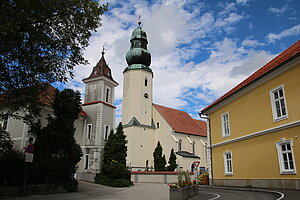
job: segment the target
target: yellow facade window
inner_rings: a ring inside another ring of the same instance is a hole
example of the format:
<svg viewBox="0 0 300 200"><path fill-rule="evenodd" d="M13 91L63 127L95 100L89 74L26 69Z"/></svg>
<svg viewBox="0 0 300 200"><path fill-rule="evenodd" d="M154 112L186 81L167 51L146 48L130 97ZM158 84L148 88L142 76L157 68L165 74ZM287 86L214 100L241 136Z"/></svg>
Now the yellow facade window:
<svg viewBox="0 0 300 200"><path fill-rule="evenodd" d="M233 175L233 171L232 160L232 152L226 151L228 152L224 152L224 165L225 175Z"/></svg>
<svg viewBox="0 0 300 200"><path fill-rule="evenodd" d="M227 111L225 114L224 112L221 116L222 126L222 136L223 138L226 137L230 136L230 131L229 118L229 114Z"/></svg>
<svg viewBox="0 0 300 200"><path fill-rule="evenodd" d="M288 140L282 139L281 141L276 143L276 148L277 146L279 164L280 168L280 172L283 174L292 174L296 173L296 169L294 159L293 149L293 145L292 140Z"/></svg>
<svg viewBox="0 0 300 200"><path fill-rule="evenodd" d="M283 85L281 85L275 88L270 91L270 95L272 107L273 117L274 121L275 121L281 120L287 118L287 110L286 101L284 93L284 89Z"/></svg>

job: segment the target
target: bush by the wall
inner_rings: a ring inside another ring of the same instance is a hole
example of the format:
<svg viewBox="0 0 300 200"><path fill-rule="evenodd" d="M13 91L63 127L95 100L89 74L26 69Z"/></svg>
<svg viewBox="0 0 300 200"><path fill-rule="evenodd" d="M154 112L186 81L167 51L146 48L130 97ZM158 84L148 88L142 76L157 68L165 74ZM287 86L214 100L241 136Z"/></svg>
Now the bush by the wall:
<svg viewBox="0 0 300 200"><path fill-rule="evenodd" d="M124 178L111 178L102 174L98 173L95 178L95 183L104 185L114 187L128 187L134 184L129 180Z"/></svg>

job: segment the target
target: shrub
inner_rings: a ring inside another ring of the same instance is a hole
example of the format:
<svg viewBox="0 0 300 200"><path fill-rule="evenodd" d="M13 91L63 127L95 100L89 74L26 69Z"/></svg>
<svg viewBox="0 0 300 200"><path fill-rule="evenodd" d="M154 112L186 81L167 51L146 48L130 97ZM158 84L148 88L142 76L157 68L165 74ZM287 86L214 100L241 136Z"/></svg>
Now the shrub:
<svg viewBox="0 0 300 200"><path fill-rule="evenodd" d="M102 174L98 173L95 178L95 183L104 185L114 187L128 187L134 184L130 180L123 178L111 178Z"/></svg>
<svg viewBox="0 0 300 200"><path fill-rule="evenodd" d="M13 150L9 150L11 151L7 151L0 154L0 186L8 186L19 185L23 182L25 169L25 165L24 158L21 153Z"/></svg>
<svg viewBox="0 0 300 200"><path fill-rule="evenodd" d="M77 191L78 187L78 181L75 179L69 179L69 180L63 183L62 182L62 186L68 190L69 192L73 192Z"/></svg>

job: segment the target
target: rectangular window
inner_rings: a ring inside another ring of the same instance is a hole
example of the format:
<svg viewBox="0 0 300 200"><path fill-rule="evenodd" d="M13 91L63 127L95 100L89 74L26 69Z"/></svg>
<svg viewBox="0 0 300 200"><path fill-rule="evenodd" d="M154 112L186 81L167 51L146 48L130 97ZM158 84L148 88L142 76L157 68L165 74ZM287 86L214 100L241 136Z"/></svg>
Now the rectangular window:
<svg viewBox="0 0 300 200"><path fill-rule="evenodd" d="M91 139L92 125L93 124L87 124L87 131L86 135L87 133L86 137L87 139Z"/></svg>
<svg viewBox="0 0 300 200"><path fill-rule="evenodd" d="M296 173L295 164L294 160L293 149L292 140L288 140L282 139L281 141L276 143L278 154L279 164L281 173L285 173L283 174L290 173Z"/></svg>
<svg viewBox="0 0 300 200"><path fill-rule="evenodd" d="M231 175L233 174L232 159L232 153L230 152L224 152L224 165L225 175Z"/></svg>
<svg viewBox="0 0 300 200"><path fill-rule="evenodd" d="M222 135L223 137L227 137L230 136L230 132L229 121L229 115L227 111L225 114L224 112L221 116L222 124Z"/></svg>
<svg viewBox="0 0 300 200"><path fill-rule="evenodd" d="M148 84L148 79L146 77L145 79L145 84L146 88Z"/></svg>
<svg viewBox="0 0 300 200"><path fill-rule="evenodd" d="M84 169L89 169L89 159L90 155L89 154L85 154L84 161Z"/></svg>
<svg viewBox="0 0 300 200"><path fill-rule="evenodd" d="M110 91L108 87L106 90L106 96L105 101L109 103L109 101Z"/></svg>
<svg viewBox="0 0 300 200"><path fill-rule="evenodd" d="M0 117L0 126L1 126L3 130L7 130L8 118L8 116L6 115L2 115L4 116Z"/></svg>
<svg viewBox="0 0 300 200"><path fill-rule="evenodd" d="M286 102L285 98L283 85L280 86L271 90L270 93L272 107L273 117L274 121L276 121L287 118L287 111Z"/></svg>
<svg viewBox="0 0 300 200"><path fill-rule="evenodd" d="M109 125L105 125L105 127L104 132L105 130L104 135L104 140L107 140L109 136L109 133L110 129L109 131L110 127Z"/></svg>
<svg viewBox="0 0 300 200"><path fill-rule="evenodd" d="M160 125L158 121L157 123L157 129L159 129L159 125Z"/></svg>

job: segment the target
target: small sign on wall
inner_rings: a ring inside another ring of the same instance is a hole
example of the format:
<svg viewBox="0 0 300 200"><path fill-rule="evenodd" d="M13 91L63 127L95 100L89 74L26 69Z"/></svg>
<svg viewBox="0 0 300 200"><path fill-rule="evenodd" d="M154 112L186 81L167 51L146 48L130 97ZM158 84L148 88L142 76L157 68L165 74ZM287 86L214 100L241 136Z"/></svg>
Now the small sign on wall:
<svg viewBox="0 0 300 200"><path fill-rule="evenodd" d="M25 156L25 162L31 162L29 163L33 162L33 153L26 153Z"/></svg>

